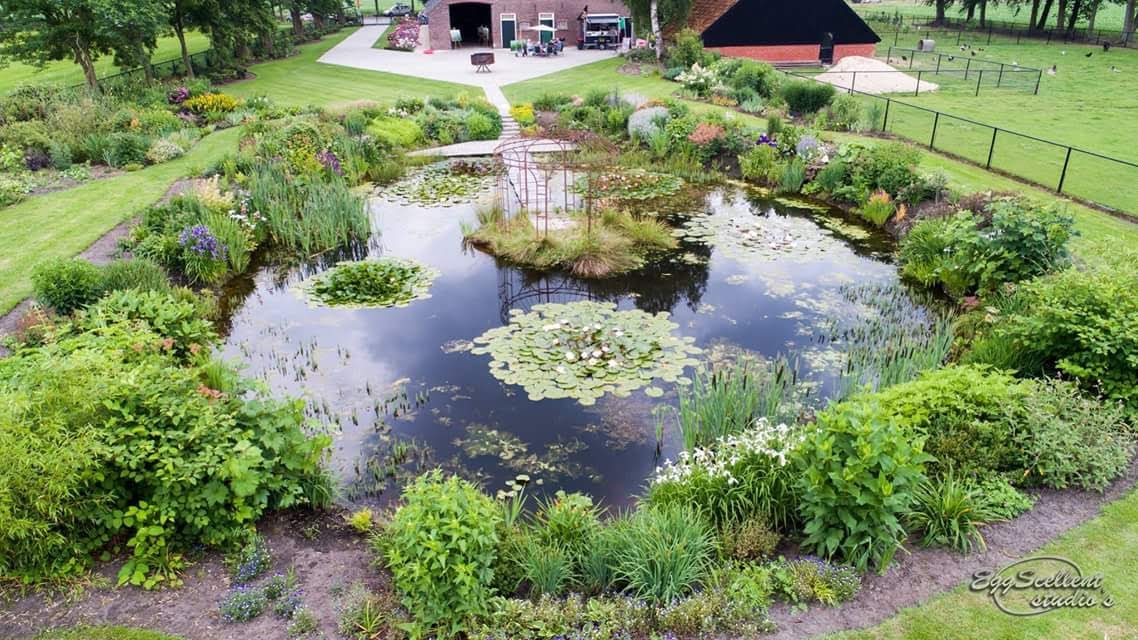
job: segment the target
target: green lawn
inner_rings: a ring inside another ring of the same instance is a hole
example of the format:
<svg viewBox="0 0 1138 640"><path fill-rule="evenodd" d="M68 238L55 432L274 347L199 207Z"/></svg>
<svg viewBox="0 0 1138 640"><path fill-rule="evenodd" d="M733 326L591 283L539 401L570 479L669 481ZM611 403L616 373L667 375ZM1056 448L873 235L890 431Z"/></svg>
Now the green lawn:
<svg viewBox="0 0 1138 640"><path fill-rule="evenodd" d="M1135 623L1138 619L1138 577L1133 570L1134 549L1138 542L1138 493L1132 491L1128 496L1107 506L1101 516L1061 536L1033 555L1056 555L1075 561L1085 574L1102 573L1104 577L1103 590L1115 600L1113 608L1065 609L1029 618L1011 616L999 611L985 595L974 593L962 588L934 598L922 606L907 609L877 627L829 636L830 640L941 640L987 638L1118 640L1137 638Z"/></svg>
<svg viewBox="0 0 1138 640"><path fill-rule="evenodd" d="M923 17L931 19L935 18L935 8L930 4L915 0L887 0L879 3L851 5L858 13L869 16L876 16L882 12L890 14L899 13L904 16ZM1026 25L1030 17L1030 5L989 3L986 16L992 20L1014 22ZM1123 21L1123 4L1103 2L1095 22L1096 29L1121 30ZM952 18L963 18L966 14L961 5L957 4L948 9L946 16ZM1054 28L1058 13L1056 2L1049 15L1049 26ZM1080 27L1086 27L1086 21L1082 19L1076 24ZM978 23L979 9L973 19Z"/></svg>
<svg viewBox="0 0 1138 640"><path fill-rule="evenodd" d="M231 84L225 87L226 92L245 97L265 95L282 104L302 106L312 105L327 106L361 100L389 102L403 96L438 97L451 97L462 92L482 96L482 90L478 87L439 81L418 79L412 77L317 63L318 58L354 31L350 29L327 37L323 41L302 46L298 55L282 60L255 65L249 69L256 79Z"/></svg>
<svg viewBox="0 0 1138 640"><path fill-rule="evenodd" d="M204 168L235 148L240 130L230 129L204 137L183 158L112 178L94 181L70 190L35 196L13 206L0 209L0 224L7 230L0 238L0 312L5 313L32 293L30 274L36 264L50 257L66 257L78 254L113 227L161 198L174 181Z"/></svg>
<svg viewBox="0 0 1138 640"><path fill-rule="evenodd" d="M84 79L81 67L69 60L50 62L43 69L33 66L14 62L6 66L0 66L0 94L24 84L52 84L71 85L84 83ZM177 39L171 36L159 39L157 48L151 60L161 62L173 59L180 59L181 54ZM189 32L187 36L187 46L191 53L207 50L209 46L209 40L205 35L197 32ZM111 56L103 56L96 61L97 74L101 77L120 71L114 64Z"/></svg>
<svg viewBox="0 0 1138 640"><path fill-rule="evenodd" d="M628 76L617 72L620 60L606 60L504 87L503 93L513 103L530 101L543 93L581 94L592 88L610 89L616 87L625 93L634 93L650 98L671 97L678 85L654 76ZM1130 250L1126 247L1138 247L1138 226L1068 200L1068 209L1075 218L1080 235L1073 243L1076 254L1089 263L1113 262L1122 263L1138 259L1138 249ZM988 190L1020 192L1046 201L1056 199L1053 194L957 160L926 152L923 161L925 167L944 171L955 188L964 192ZM720 108L706 103L688 102L697 111L715 110ZM859 138L849 134L826 133L827 137L840 140ZM759 126L764 125L762 120L731 112Z"/></svg>
<svg viewBox="0 0 1138 640"><path fill-rule="evenodd" d="M56 630L44 632L35 636L34 640L178 640L178 638L157 632L117 626L105 626L93 627L83 626L70 629Z"/></svg>

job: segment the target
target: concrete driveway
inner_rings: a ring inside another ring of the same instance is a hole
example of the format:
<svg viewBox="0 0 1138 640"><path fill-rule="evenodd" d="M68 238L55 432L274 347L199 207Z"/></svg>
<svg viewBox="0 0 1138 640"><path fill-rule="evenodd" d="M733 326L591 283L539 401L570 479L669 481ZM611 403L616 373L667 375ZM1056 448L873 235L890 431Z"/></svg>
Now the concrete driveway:
<svg viewBox="0 0 1138 640"><path fill-rule="evenodd" d="M376 49L372 46L385 30L385 26L364 26L321 57L318 62L323 63L477 86L483 88L489 100L505 113L510 106L499 87L616 56L615 51L565 49L561 55L546 57L515 57L509 50L472 47L450 50L438 50L428 54L420 50L405 52ZM493 50L496 60L489 73L476 73L470 62L470 53Z"/></svg>

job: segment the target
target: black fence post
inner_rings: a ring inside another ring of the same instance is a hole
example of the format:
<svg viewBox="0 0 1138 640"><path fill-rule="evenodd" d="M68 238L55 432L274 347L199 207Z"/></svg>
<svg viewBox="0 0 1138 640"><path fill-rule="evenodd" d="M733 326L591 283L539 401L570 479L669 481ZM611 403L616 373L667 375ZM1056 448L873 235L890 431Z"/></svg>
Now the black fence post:
<svg viewBox="0 0 1138 640"><path fill-rule="evenodd" d="M1037 82L1034 90L1033 95L1038 95L1042 74L1042 69L1037 74Z"/></svg>
<svg viewBox="0 0 1138 640"><path fill-rule="evenodd" d="M980 91L980 87L982 82L984 70L982 68L979 72L975 93L975 96L978 97Z"/></svg>
<svg viewBox="0 0 1138 640"><path fill-rule="evenodd" d="M892 100L886 97L886 104L885 111L882 124L882 129L880 130L884 133L887 132L887 127L890 107Z"/></svg>
<svg viewBox="0 0 1138 640"><path fill-rule="evenodd" d="M998 78L996 87L999 88L1002 83L1002 79L1005 65L1002 62L1000 65Z"/></svg>
<svg viewBox="0 0 1138 640"><path fill-rule="evenodd" d="M1062 193L1069 164L1072 152L1072 148L1068 146L1058 186L1056 191L1061 194Z"/></svg>
<svg viewBox="0 0 1138 640"><path fill-rule="evenodd" d="M941 65L942 54L938 54L937 59L935 75L939 75L939 73Z"/></svg>
<svg viewBox="0 0 1138 640"><path fill-rule="evenodd" d="M997 134L999 129L993 126L993 132L986 164L986 169L991 169L992 162Z"/></svg>
<svg viewBox="0 0 1138 640"><path fill-rule="evenodd" d="M993 29L991 24L989 24L988 35L987 44L990 45L992 40L992 35Z"/></svg>
<svg viewBox="0 0 1138 640"><path fill-rule="evenodd" d="M922 71L918 70L917 77L917 81L915 87L914 97L920 96L919 95L921 80Z"/></svg>
<svg viewBox="0 0 1138 640"><path fill-rule="evenodd" d="M940 112L934 112L934 122L930 139L929 146L929 150L935 150L935 141L937 129L938 128Z"/></svg>
<svg viewBox="0 0 1138 640"><path fill-rule="evenodd" d="M849 93L851 96L854 92L854 88L856 85L856 81L857 71L853 71L852 74L851 85L849 89Z"/></svg>
<svg viewBox="0 0 1138 640"><path fill-rule="evenodd" d="M964 77L965 80L967 80L970 69L971 57L970 57L966 59L966 67Z"/></svg>

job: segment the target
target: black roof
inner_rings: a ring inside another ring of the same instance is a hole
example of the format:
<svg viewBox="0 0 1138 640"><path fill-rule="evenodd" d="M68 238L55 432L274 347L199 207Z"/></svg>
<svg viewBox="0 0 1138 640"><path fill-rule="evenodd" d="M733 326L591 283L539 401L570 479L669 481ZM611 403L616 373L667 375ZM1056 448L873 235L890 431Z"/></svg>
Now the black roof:
<svg viewBox="0 0 1138 640"><path fill-rule="evenodd" d="M863 44L880 42L880 37L842 0L739 0L702 32L703 45L710 47L810 44L820 43L824 33L832 33L836 44Z"/></svg>

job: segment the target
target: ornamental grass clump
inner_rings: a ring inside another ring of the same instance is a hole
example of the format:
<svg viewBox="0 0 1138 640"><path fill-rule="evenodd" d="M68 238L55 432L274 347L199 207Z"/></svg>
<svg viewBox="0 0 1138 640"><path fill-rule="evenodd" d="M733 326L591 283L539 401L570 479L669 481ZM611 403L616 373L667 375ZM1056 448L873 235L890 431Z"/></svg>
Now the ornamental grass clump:
<svg viewBox="0 0 1138 640"><path fill-rule="evenodd" d="M684 507L668 507L639 509L618 529L619 537L615 571L619 580L627 585L627 591L655 605L665 604L690 594L701 585L710 573L715 550L715 539L711 528L697 511Z"/></svg>
<svg viewBox="0 0 1138 640"><path fill-rule="evenodd" d="M508 325L492 329L475 339L474 355L491 355L490 373L503 382L522 385L531 400L573 398L585 405L591 405L607 392L623 397L659 378L665 382L689 383L682 375L684 368L698 364L692 356L702 352L692 345L695 339L671 335L678 326L669 320L666 313L651 314L638 310L618 311L614 304L583 301L569 304L543 304L534 306L528 314L513 309ZM658 397L664 392L656 387L648 387L645 394Z"/></svg>
<svg viewBox="0 0 1138 640"><path fill-rule="evenodd" d="M340 307L405 307L413 301L430 298L429 288L439 272L433 268L408 260L392 258L355 262L344 262L313 278L301 287L309 299L318 304Z"/></svg>

